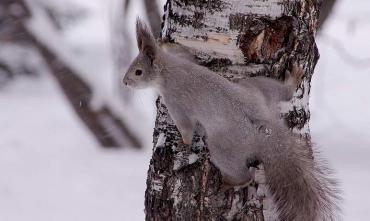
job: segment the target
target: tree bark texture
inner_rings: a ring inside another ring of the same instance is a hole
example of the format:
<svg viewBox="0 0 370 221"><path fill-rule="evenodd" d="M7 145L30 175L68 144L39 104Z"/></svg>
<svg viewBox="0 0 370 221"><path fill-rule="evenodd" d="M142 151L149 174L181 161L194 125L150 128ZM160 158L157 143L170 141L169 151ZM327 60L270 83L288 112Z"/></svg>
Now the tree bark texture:
<svg viewBox="0 0 370 221"><path fill-rule="evenodd" d="M294 63L299 65L304 70L305 75L292 100L283 105L281 114L285 119L288 126L295 132L302 134L305 138L309 139L309 132L308 123L310 116L308 101L311 77L319 56L314 37L316 32L318 17L318 2L314 0L297 1L273 0L234 0L230 1L222 0L195 1L191 0L168 0L165 7L165 18L162 31L162 37L189 47L192 51L200 64L205 66L231 81L237 81L246 77L265 76L283 80L287 70L291 70ZM253 221L275 220L277 216L274 212L272 200L264 181L263 165L257 165L250 168L255 177L253 182L248 186L243 188L235 188L225 191L221 191L221 174L210 161L206 137L202 131L198 131L194 137L192 146L187 148L180 148L178 142L181 137L160 97L157 101L157 116L154 134L154 142L153 155L150 163L147 180L147 189L145 195L145 212L147 221L174 220L245 220Z"/></svg>

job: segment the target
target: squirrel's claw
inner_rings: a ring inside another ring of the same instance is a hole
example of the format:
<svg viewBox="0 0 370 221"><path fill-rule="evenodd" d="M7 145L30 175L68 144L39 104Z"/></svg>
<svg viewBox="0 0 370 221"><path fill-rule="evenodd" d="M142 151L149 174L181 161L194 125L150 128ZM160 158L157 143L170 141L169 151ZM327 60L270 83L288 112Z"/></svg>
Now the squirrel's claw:
<svg viewBox="0 0 370 221"><path fill-rule="evenodd" d="M187 146L192 145L187 143L184 141L185 140L181 138L178 142L178 147L182 148L186 148Z"/></svg>
<svg viewBox="0 0 370 221"><path fill-rule="evenodd" d="M183 144L187 145L191 145L192 143L193 133L181 133L181 140Z"/></svg>
<svg viewBox="0 0 370 221"><path fill-rule="evenodd" d="M191 140L189 143L189 141L184 139L183 137L181 140L181 142L186 145L191 145Z"/></svg>

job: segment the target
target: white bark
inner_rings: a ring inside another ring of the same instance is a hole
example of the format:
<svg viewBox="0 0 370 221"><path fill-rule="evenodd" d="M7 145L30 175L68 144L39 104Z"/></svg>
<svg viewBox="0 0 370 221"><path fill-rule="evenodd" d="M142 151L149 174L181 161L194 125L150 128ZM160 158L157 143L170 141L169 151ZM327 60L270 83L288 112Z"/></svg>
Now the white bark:
<svg viewBox="0 0 370 221"><path fill-rule="evenodd" d="M318 4L315 0L307 1L261 0L232 0L228 1L220 0L199 1L187 0L168 0L166 8L166 13L162 37L187 46L191 48L199 63L213 70L232 81L251 76L263 75L279 79L283 79L287 70L291 70L293 63L301 66L305 72L305 77L298 89L293 100L287 104L283 105L282 111L288 125L297 132L304 134L309 138L308 122L309 118L308 101L311 77L318 58L318 53L314 39L317 23ZM180 136L163 103L160 99L157 103L158 111L154 139L156 144L160 133L163 148L153 148L153 156L148 174L146 197L146 220L274 220L276 216L273 203L265 185L262 164L250 169L255 174L255 178L251 185L245 188L238 188L224 192L220 191L221 177L218 171L209 160L205 135L197 134L191 149L179 149L176 144Z"/></svg>

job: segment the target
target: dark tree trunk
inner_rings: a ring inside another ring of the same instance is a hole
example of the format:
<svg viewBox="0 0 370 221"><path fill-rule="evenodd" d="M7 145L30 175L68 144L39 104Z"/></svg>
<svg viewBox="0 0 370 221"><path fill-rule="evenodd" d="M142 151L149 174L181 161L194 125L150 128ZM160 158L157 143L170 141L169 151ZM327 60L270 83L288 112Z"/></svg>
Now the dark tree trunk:
<svg viewBox="0 0 370 221"><path fill-rule="evenodd" d="M320 12L318 28L319 29L321 30L333 11L334 7L337 2L336 0L323 0L320 7Z"/></svg>
<svg viewBox="0 0 370 221"><path fill-rule="evenodd" d="M71 69L45 46L32 36L35 45L39 50L44 58L51 72L57 81L69 102L78 116L92 133L99 143L104 147L128 147L141 148L141 143L137 138L113 112L106 106L104 106L98 110L92 109L90 104L92 99L92 89Z"/></svg>
<svg viewBox="0 0 370 221"><path fill-rule="evenodd" d="M211 69L230 80L236 80L250 76L262 75L283 80L286 70L291 70L293 64L298 64L304 69L305 76L291 102L284 106L282 115L288 124L295 132L300 133L309 139L308 123L310 116L308 108L308 100L311 76L319 56L314 37L316 32L318 15L318 2L314 0L300 1L268 0L264 1L250 0L236 0L232 1L220 0L201 1L179 0L168 0L165 9L165 20L163 25L162 36L191 48L198 59L199 63ZM206 145L206 138L200 133L195 135L192 146L182 150L177 145L180 135L160 97L157 102L157 116L154 134L154 145L152 159L150 163L147 180L147 189L145 195L145 212L147 221L174 220L273 220L276 216L272 209L271 198L264 183L264 177L262 164L250 169L255 172L255 178L250 186L243 188L235 188L225 192L221 191L221 176L219 172L209 160L209 155Z"/></svg>
<svg viewBox="0 0 370 221"><path fill-rule="evenodd" d="M144 3L147 16L154 36L157 38L160 36L161 30L161 18L158 5L157 0L144 0Z"/></svg>
<svg viewBox="0 0 370 221"><path fill-rule="evenodd" d="M24 6L15 4L15 1L6 0L0 1L0 48L1 52L0 61L0 87L7 83L17 75L27 74L28 75L38 75L32 71L30 66L20 62L19 63L13 62L9 59L6 58L10 55L4 55L4 51L11 52L12 49L5 50L4 47L13 48L17 46L27 49L32 50L32 43L29 38L27 34L21 21L25 19L29 18L30 14L28 10Z"/></svg>
<svg viewBox="0 0 370 221"><path fill-rule="evenodd" d="M23 47L30 47L39 51L49 69L59 84L66 97L76 113L102 146L107 147L120 147L124 146L137 147L141 147L141 142L109 108L105 106L98 110L93 110L90 106L90 101L92 97L92 88L77 75L67 64L60 60L56 54L34 36L27 28L25 24L32 15L29 9L23 0L2 0L0 3L0 43L9 43ZM10 72L13 70L8 66L16 64L3 64L0 58L0 72ZM21 66L23 64L17 64ZM1 50L2 45L0 45Z"/></svg>

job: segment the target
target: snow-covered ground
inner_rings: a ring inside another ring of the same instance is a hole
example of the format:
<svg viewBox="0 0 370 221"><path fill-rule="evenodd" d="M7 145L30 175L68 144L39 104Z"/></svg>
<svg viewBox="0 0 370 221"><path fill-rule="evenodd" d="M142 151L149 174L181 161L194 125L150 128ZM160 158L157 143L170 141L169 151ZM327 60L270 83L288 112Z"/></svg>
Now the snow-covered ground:
<svg viewBox="0 0 370 221"><path fill-rule="evenodd" d="M144 197L146 173L150 157L150 147L143 151L123 150L105 150L96 144L89 133L79 121L51 77L44 73L40 79L21 77L0 90L0 221L22 221L26 220L49 221L117 221L128 220L132 221L144 219ZM354 66L343 59L343 52L338 53L338 47L332 37L340 41L340 45L355 57L360 59L370 58L370 30L369 26L370 2L364 1L342 0L325 28L324 33L318 40L321 57L313 79L310 104L312 117L311 122L311 132L314 140L320 147L337 173L343 187L345 201L343 207L345 221L367 220L370 215L370 159L370 96L367 85L370 81L370 65ZM108 39L101 34L94 37L94 41L86 41L86 45L93 52L100 35L103 42ZM91 7L97 9L98 1L83 0L80 4L89 4L94 1ZM73 39L70 32L67 39ZM97 46L107 45L105 41ZM139 102L145 106L145 100ZM82 33L74 30L78 35ZM94 64L99 60L95 59Z"/></svg>
<svg viewBox="0 0 370 221"><path fill-rule="evenodd" d="M149 151L138 152L125 150L119 151L109 151L97 146L90 135L80 123L53 82L49 77L44 76L42 80L28 79L19 79L10 86L1 90L0 97L1 114L0 123L0 221L59 221L143 220L143 192L145 188L146 171L150 155Z"/></svg>
<svg viewBox="0 0 370 221"><path fill-rule="evenodd" d="M311 133L313 138L336 171L344 191L344 198L343 209L345 221L357 221L368 220L370 216L370 163L370 95L369 91L370 75L370 1L358 1L342 0L337 6L333 15L325 26L323 33L317 40L318 45L321 56L313 78L310 103L311 116Z"/></svg>

